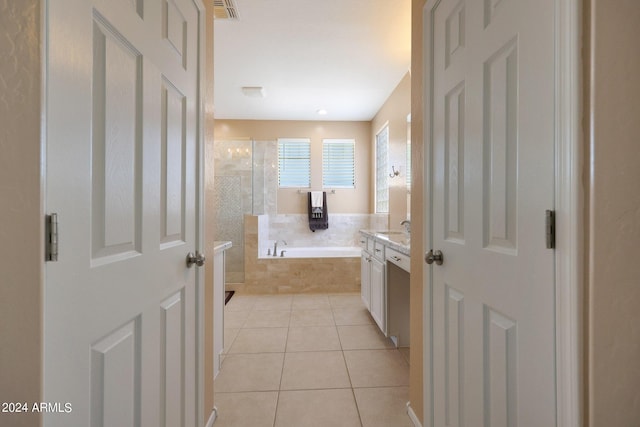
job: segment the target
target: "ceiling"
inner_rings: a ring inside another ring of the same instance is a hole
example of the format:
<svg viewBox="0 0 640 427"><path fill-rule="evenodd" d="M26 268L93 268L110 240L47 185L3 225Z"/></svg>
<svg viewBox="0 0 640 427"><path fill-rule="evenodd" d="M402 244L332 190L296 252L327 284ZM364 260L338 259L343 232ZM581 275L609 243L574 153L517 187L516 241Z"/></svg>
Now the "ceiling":
<svg viewBox="0 0 640 427"><path fill-rule="evenodd" d="M239 20L216 19L214 27L214 91L215 117L220 119L370 121L410 68L410 39L411 35L410 0L234 0ZM245 96L242 91L243 86L262 86L266 94L265 98ZM326 109L327 115L318 115L318 109Z"/></svg>

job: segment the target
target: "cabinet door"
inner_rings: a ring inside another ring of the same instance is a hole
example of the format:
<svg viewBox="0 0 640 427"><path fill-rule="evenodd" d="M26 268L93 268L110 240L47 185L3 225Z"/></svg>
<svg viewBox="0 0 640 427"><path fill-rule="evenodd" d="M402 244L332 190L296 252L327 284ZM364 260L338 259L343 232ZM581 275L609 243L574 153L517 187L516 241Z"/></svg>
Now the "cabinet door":
<svg viewBox="0 0 640 427"><path fill-rule="evenodd" d="M371 256L367 251L362 251L361 262L361 297L363 302L368 310L370 310L370 299L371 279L370 268Z"/></svg>
<svg viewBox="0 0 640 427"><path fill-rule="evenodd" d="M386 291L384 269L384 263L381 262L374 258L371 258L370 281L371 285L370 292L371 304L370 311L372 316L385 336L387 335L386 324Z"/></svg>

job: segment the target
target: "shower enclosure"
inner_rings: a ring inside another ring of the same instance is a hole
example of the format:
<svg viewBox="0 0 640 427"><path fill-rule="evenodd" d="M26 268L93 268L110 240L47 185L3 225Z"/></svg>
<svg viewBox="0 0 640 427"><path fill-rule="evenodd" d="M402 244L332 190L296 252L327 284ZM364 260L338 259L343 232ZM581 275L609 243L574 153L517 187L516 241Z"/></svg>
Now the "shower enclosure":
<svg viewBox="0 0 640 427"><path fill-rule="evenodd" d="M275 213L276 209L277 179L277 141L255 141L250 139L214 140L214 179L215 201L215 240L232 241L232 248L227 251L226 262L226 283L244 283L244 215L257 215Z"/></svg>

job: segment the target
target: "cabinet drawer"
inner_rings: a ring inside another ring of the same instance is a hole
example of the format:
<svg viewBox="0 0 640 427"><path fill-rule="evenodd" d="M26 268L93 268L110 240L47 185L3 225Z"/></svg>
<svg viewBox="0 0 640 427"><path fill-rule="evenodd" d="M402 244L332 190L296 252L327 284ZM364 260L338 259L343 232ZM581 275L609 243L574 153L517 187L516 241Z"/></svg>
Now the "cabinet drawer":
<svg viewBox="0 0 640 427"><path fill-rule="evenodd" d="M406 271L410 273L410 257L390 248L386 248L385 259L389 262L391 262Z"/></svg>
<svg viewBox="0 0 640 427"><path fill-rule="evenodd" d="M385 258L385 246L381 243L377 241L374 241L373 249L372 253L374 257L383 262L384 262Z"/></svg>
<svg viewBox="0 0 640 427"><path fill-rule="evenodd" d="M367 250L367 244L369 239L366 237L362 235L359 238L358 243L359 241L359 246L363 249Z"/></svg>
<svg viewBox="0 0 640 427"><path fill-rule="evenodd" d="M367 241L367 245L366 250L371 253L373 254L374 252L374 246L375 240L372 238L368 238Z"/></svg>

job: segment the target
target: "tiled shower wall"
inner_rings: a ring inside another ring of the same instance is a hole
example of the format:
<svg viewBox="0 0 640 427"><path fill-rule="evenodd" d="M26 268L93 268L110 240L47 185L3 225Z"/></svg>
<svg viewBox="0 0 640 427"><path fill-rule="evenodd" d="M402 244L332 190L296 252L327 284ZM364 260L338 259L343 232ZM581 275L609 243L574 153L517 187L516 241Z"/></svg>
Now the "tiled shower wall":
<svg viewBox="0 0 640 427"><path fill-rule="evenodd" d="M232 247L226 253L226 271L227 281L233 283L242 283L244 279L244 215L255 214L276 213L277 204L275 192L268 190L277 186L277 149L275 141L253 141L246 139L229 141L215 141L214 146L215 199L216 215L215 234L217 240L232 241Z"/></svg>

